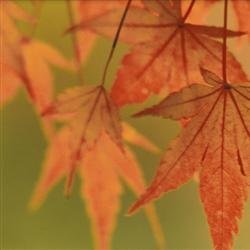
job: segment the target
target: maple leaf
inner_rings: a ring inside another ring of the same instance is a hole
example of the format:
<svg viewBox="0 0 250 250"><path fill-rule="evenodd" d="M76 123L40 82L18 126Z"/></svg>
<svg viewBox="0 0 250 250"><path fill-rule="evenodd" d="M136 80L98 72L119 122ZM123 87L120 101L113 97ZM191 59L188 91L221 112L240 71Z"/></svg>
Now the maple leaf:
<svg viewBox="0 0 250 250"><path fill-rule="evenodd" d="M11 1L0 1L1 15L2 20L0 24L0 35L2 47L0 58L1 70L1 76L2 90L3 92L1 96L1 106L8 101L12 99L21 83L19 78L15 73L19 68L19 44L18 44L22 37L22 35L17 28L15 24L15 20L24 21L30 23L34 23L35 19L17 5Z"/></svg>
<svg viewBox="0 0 250 250"><path fill-rule="evenodd" d="M29 24L34 25L36 20L13 2L9 1L1 1L1 8L3 8L2 14L3 13L0 31L3 51L0 58L1 72L1 84L2 88L1 103L0 101L1 107L13 98L17 92L21 87L25 88L33 104L39 112L50 104L53 96L53 75L51 71L50 64L52 64L64 69L70 70L74 70L73 63L64 58L59 51L48 44L44 42L25 37L17 28L15 23L15 19L28 22ZM53 127L51 121L47 118L42 120L42 128L47 138L50 138L53 134Z"/></svg>
<svg viewBox="0 0 250 250"><path fill-rule="evenodd" d="M22 69L22 73L24 78L26 78L24 83L29 92L33 102L37 107L40 112L51 103L53 95L53 75L50 68L50 65L54 65L60 68L70 70L74 70L73 65L71 61L64 58L59 51L48 44L44 42L33 39L24 39L21 43Z"/></svg>
<svg viewBox="0 0 250 250"><path fill-rule="evenodd" d="M61 94L55 102L44 110L42 114L44 116L48 116L56 118L65 118L65 116L69 116L71 125L76 134L76 138L79 139L79 148L83 144L89 146L93 145L99 137L103 129L107 132L114 141L122 148L121 144L121 126L117 109L102 85L95 87L77 87L66 90L65 93Z"/></svg>
<svg viewBox="0 0 250 250"><path fill-rule="evenodd" d="M28 22L33 25L36 20L13 2L9 1L1 1L1 8L3 8L3 22L1 22L1 39L3 47L3 52L0 59L2 68L1 79L3 87L3 97L1 100L1 104L3 104L14 96L21 84L25 87L35 105L36 105L39 111L43 109L51 102L53 89L52 82L53 84L53 76L49 64L53 64L64 69L73 70L72 62L64 58L59 52L59 51L48 44L37 40L25 37L17 28L14 21L16 19Z"/></svg>
<svg viewBox="0 0 250 250"><path fill-rule="evenodd" d="M58 50L43 42L32 39L24 39L17 44L18 52L16 59L10 55L11 60L11 64L6 60L1 61L2 70L1 79L3 90L3 94L1 98L1 104L2 106L8 101L14 97L20 87L24 87L30 97L31 101L39 112L50 104L53 96L53 75L49 64L53 64L61 68L69 70L74 70L73 64L61 55ZM54 134L53 127L50 118L44 118L41 123L44 133L48 139Z"/></svg>
<svg viewBox="0 0 250 250"><path fill-rule="evenodd" d="M117 109L103 87L99 86L97 87L78 87L67 90L65 94L60 95L56 102L50 106L44 111L43 115L67 119L69 126L61 129L52 142L48 150L42 174L36 188L35 193L31 202L31 207L35 208L39 206L45 198L48 192L63 176L67 176L66 189L66 196L70 192L76 167L80 175L84 180L82 190L82 195L87 201L87 208L91 218L96 239L96 249L108 249L115 223L119 207L119 198L122 190L119 177L123 178L134 191L138 195L142 193L145 187L142 175L135 159L131 151L124 147L122 143L122 131ZM148 207L146 211L148 215L149 219L159 243L163 245L163 236L153 207ZM152 145L128 125L123 126L125 127L128 140L137 144L146 141L148 146L152 151ZM134 134L135 140L131 137L131 130ZM63 157L60 155L63 151Z"/></svg>
<svg viewBox="0 0 250 250"><path fill-rule="evenodd" d="M49 64L53 64L59 67L64 69L73 70L73 65L60 54L58 50L43 42L37 40L24 38L16 45L18 49L18 53L15 57L11 55L8 55L12 63L9 63L7 56L1 61L4 71L3 76L3 83L4 89L8 89L10 84L14 84L7 78L14 78L19 84L16 86L20 86L20 83L25 87L30 96L32 101L40 111L46 107L51 103L53 91L53 75L50 68ZM8 90L5 94L9 95Z"/></svg>
<svg viewBox="0 0 250 250"><path fill-rule="evenodd" d="M199 173L200 184L200 196L206 212L215 249L222 250L231 248L233 234L238 232L237 220L241 218L244 203L246 199L250 176L250 85L248 84L234 84L224 83L217 75L202 68L201 72L207 85L194 84L170 95L158 104L137 114L137 116L146 115L150 114L178 120L182 118L191 118L189 123L179 136L168 148L162 159L156 174L150 186L147 190L131 208L129 212L133 212L138 208L159 197L164 193L177 188L192 178L196 171Z"/></svg>
<svg viewBox="0 0 250 250"><path fill-rule="evenodd" d="M221 43L211 38L219 38L223 37L223 29L219 27L214 27L187 23L186 20L190 12L191 8L183 15L181 12L181 1L166 1L158 0L156 1L144 0L144 8L134 7L130 7L119 39L133 45L130 52L123 58L121 67L118 71L116 80L111 91L111 95L116 104L120 106L130 103L142 102L152 94L157 94L163 89L167 88L171 92L179 89L187 84L204 80L200 77L199 70L199 66L206 65L213 71L219 75L221 71L222 48ZM100 16L74 26L71 31L82 29L90 29L95 32L109 37L113 35L121 17L122 9L116 8L105 13ZM228 57L229 77L232 82L237 81L247 81L246 76L242 70L240 65L231 53L228 52ZM242 35L242 32L236 32L228 30L227 36L232 37Z"/></svg>

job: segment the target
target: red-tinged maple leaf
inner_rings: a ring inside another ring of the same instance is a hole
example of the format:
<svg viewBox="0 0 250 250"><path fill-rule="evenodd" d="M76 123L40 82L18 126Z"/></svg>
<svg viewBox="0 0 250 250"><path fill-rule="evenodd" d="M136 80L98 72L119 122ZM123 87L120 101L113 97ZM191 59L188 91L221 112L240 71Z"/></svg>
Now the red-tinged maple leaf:
<svg viewBox="0 0 250 250"><path fill-rule="evenodd" d="M142 102L151 95L159 93L162 89L167 88L171 91L177 90L189 83L203 81L199 73L199 66L206 65L217 74L220 75L221 69L222 48L221 43L211 38L219 38L223 37L223 28L199 25L187 23L186 20L190 12L191 8L184 14L181 13L181 1L143 0L145 8L130 7L120 36L120 40L132 44L132 48L122 61L122 65L118 71L116 80L113 86L111 94L116 104L120 106L130 103ZM70 30L85 29L90 29L100 34L112 37L121 17L122 9L117 8L108 11L100 16L82 23ZM246 81L246 77L242 70L240 65L229 51L228 56L229 77L232 82L237 80L242 81ZM227 30L227 36L232 37L240 35L243 33Z"/></svg>
<svg viewBox="0 0 250 250"><path fill-rule="evenodd" d="M139 116L148 114L160 116L177 120L184 118L190 118L191 120L179 136L168 148L162 159L156 174L150 186L147 190L131 208L129 212L133 212L140 207L154 199L158 198L164 193L177 188L192 178L195 172L199 172L200 186L200 194L207 216L208 222L213 240L215 249L220 250L230 249L232 245L232 238L233 234L238 232L237 222L242 216L243 205L246 200L250 176L250 84L233 84L225 83L216 75L209 71L202 69L201 72L208 86L195 84L190 86L170 95L158 104L137 114Z"/></svg>
<svg viewBox="0 0 250 250"><path fill-rule="evenodd" d="M131 187L137 195L143 192L145 186L143 180L140 170L131 152L122 146L121 127L117 109L103 87L100 86L96 87L77 87L69 90L58 98L59 99L45 111L43 115L57 116L57 118L63 118L68 117L70 126L63 128L53 140L48 150L43 172L40 180L37 186L31 205L34 208L38 207L45 198L48 192L63 176L67 176L66 189L66 196L70 191L76 166L80 174L84 179L82 193L87 201L88 209L92 222L96 239L96 249L109 249L110 240L115 225L116 217L119 207L119 199L121 192L121 188L119 176L123 178ZM153 208L149 206L146 210L159 243L163 244L162 233ZM134 141L129 135L130 142ZM65 153L61 158L61 152Z"/></svg>

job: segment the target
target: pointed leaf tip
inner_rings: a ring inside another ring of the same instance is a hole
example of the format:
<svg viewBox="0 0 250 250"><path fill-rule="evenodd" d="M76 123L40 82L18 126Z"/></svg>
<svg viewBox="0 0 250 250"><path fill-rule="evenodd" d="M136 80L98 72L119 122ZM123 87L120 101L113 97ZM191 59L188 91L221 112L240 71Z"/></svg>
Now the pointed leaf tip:
<svg viewBox="0 0 250 250"><path fill-rule="evenodd" d="M74 31L75 27L76 26L72 26L64 30L61 34L63 36L65 36Z"/></svg>
<svg viewBox="0 0 250 250"><path fill-rule="evenodd" d="M223 84L223 83L222 79L212 72L200 66L200 72L205 82L211 86L218 86L219 84Z"/></svg>
<svg viewBox="0 0 250 250"><path fill-rule="evenodd" d="M211 37L218 38L223 38L224 32L224 31L223 27L210 26L204 25L191 24L187 24L187 27L193 31L193 32L197 33ZM227 29L226 32L227 37L231 38L236 37L243 36L241 35L246 35L247 33L243 31L236 31Z"/></svg>
<svg viewBox="0 0 250 250"><path fill-rule="evenodd" d="M140 203L140 197L128 210L126 214L128 216L130 216L138 212L140 207L143 205L141 204Z"/></svg>
<svg viewBox="0 0 250 250"><path fill-rule="evenodd" d="M126 216L131 216L136 213L136 209L137 210L134 206L133 204L128 210L126 214Z"/></svg>
<svg viewBox="0 0 250 250"><path fill-rule="evenodd" d="M64 195L66 199L69 199L71 195L74 181L75 176L76 172L76 170L75 166L73 166L68 175L67 178L66 183L65 181Z"/></svg>
<svg viewBox="0 0 250 250"><path fill-rule="evenodd" d="M123 122L122 123L122 136L124 139L126 141L132 144L140 147L152 153L154 153L156 154L160 152L161 151L159 147L157 146L152 142L145 136L135 128L130 125L130 124Z"/></svg>
<svg viewBox="0 0 250 250"><path fill-rule="evenodd" d="M149 108L147 108L134 114L132 114L132 117L137 118L148 115L153 115L153 107Z"/></svg>
<svg viewBox="0 0 250 250"><path fill-rule="evenodd" d="M63 35L66 35L72 32L75 32L79 30L80 28L79 29L79 24L74 24L76 25L73 25L67 28L63 31Z"/></svg>

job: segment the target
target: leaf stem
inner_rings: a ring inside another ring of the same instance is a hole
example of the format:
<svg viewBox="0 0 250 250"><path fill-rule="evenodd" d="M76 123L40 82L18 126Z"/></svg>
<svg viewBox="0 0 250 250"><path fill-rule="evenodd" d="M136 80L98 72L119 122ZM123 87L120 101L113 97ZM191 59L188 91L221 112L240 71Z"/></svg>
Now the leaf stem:
<svg viewBox="0 0 250 250"><path fill-rule="evenodd" d="M81 82L82 84L83 80L81 73L81 61L79 49L77 41L76 33L74 31L71 36L72 37L72 41L73 47L75 58L75 63L77 70L77 74L80 82ZM70 4L70 0L66 0L67 7L68 11L70 26L73 26L74 24L74 16L71 3Z"/></svg>
<svg viewBox="0 0 250 250"><path fill-rule="evenodd" d="M224 84L227 84L227 24L228 6L228 0L224 0L224 18L223 35L223 51L222 64L223 62L222 68L222 72L223 80Z"/></svg>
<svg viewBox="0 0 250 250"><path fill-rule="evenodd" d="M187 10L182 19L183 24L184 23L190 14L196 0L192 0Z"/></svg>
<svg viewBox="0 0 250 250"><path fill-rule="evenodd" d="M128 0L124 11L121 19L117 30L113 42L109 55L106 62L105 67L103 72L102 81L101 85L104 86L105 84L106 79L108 70L109 67L117 44L120 34L122 28L128 11L131 4L132 0Z"/></svg>

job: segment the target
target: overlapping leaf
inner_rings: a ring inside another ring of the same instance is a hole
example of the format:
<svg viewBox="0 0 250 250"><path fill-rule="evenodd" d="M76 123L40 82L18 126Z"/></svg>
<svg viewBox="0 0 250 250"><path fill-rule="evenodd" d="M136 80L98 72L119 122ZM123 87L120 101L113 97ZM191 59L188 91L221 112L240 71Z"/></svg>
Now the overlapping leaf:
<svg viewBox="0 0 250 250"><path fill-rule="evenodd" d="M181 13L181 1L167 1L159 0L155 1L143 0L145 8L131 7L125 21L121 35L121 40L129 43L133 45L132 50L123 58L122 65L118 71L116 80L112 89L112 97L117 105L124 105L130 103L141 102L151 95L159 93L163 89L167 88L171 91L177 90L189 83L203 81L199 73L199 65L205 65L219 75L221 71L221 43L211 38L219 38L223 36L223 28L191 24L186 22L187 15ZM113 36L114 30L119 22L123 10L116 8L106 12L105 14L82 23L74 27L75 29L79 28L88 29L107 36ZM229 77L231 81L246 81L246 77L242 70L240 65L232 55L228 51L228 57ZM227 36L237 36L243 34L240 32L227 31Z"/></svg>
<svg viewBox="0 0 250 250"><path fill-rule="evenodd" d="M119 199L122 190L119 177L123 178L138 196L144 189L144 183L143 178L137 163L132 153L122 145L121 128L117 110L115 106L103 87L99 86L97 87L90 87L76 88L69 90L58 98L58 100L45 111L43 115L57 116L57 118L69 118L69 126L62 129L54 139L48 150L43 172L40 180L37 186L31 205L34 208L40 205L53 185L64 176L68 177L66 188L66 194L68 194L71 188L74 173L78 166L80 176L84 179L82 190L82 195L87 201L87 206L92 222L96 239L96 249L109 249L110 242L120 204ZM163 240L161 230L157 221L153 207L148 207L146 210L154 230L159 243L163 244ZM131 130L135 135L135 143L143 141L147 142L147 146L153 147L143 136L139 135L126 124L126 133L130 142L134 140L131 135ZM60 152L64 153L63 158Z"/></svg>
<svg viewBox="0 0 250 250"><path fill-rule="evenodd" d="M159 197L164 193L177 188L191 179L195 172L198 171L200 179L200 195L206 212L215 249L222 250L231 248L232 244L232 235L238 232L237 222L242 216L243 205L247 197L247 189L249 184L250 170L250 91L250 84L226 84L216 75L206 70L202 70L202 74L208 86L195 84L185 88L178 92L172 94L157 105L142 112L137 114L139 116L148 114L160 116L177 120L184 118L191 118L191 120L179 136L168 148L162 159L156 174L149 188L133 206L129 212L133 212L141 206Z"/></svg>

